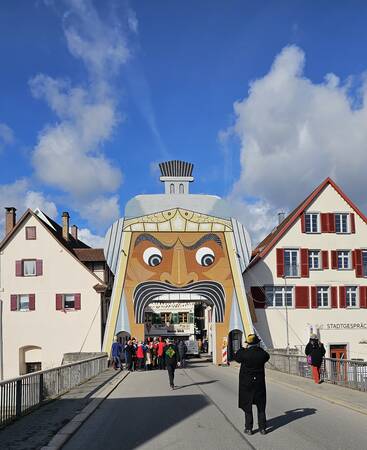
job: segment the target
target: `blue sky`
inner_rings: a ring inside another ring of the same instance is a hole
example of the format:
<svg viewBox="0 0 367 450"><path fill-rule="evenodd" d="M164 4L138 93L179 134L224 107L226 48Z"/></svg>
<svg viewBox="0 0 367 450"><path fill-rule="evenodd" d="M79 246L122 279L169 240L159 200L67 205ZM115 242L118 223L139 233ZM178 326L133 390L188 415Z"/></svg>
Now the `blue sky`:
<svg viewBox="0 0 367 450"><path fill-rule="evenodd" d="M55 217L66 209L92 243L97 243L109 224L121 214L127 200L136 194L162 192L154 165L164 159L183 159L194 163L196 180L191 191L217 194L230 199L256 241L275 224L277 210L290 210L327 176L332 176L361 207L366 210L364 165L367 142L365 101L367 30L367 4L363 1L338 2L278 1L159 1L17 0L3 0L0 7L0 53L2 61L0 75L0 207L16 205L20 213L27 207L39 206Z"/></svg>

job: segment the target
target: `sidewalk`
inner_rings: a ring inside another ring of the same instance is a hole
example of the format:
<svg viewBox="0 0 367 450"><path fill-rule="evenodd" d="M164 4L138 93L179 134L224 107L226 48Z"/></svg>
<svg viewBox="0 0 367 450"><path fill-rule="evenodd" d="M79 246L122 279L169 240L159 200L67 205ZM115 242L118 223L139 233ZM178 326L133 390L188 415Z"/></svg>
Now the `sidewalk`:
<svg viewBox="0 0 367 450"><path fill-rule="evenodd" d="M73 419L78 413L95 399L101 395L98 392L102 386L107 386L115 381L116 377L125 375L127 373L116 371L109 369L83 384L74 388L64 395L57 399L48 403L27 415L12 423L0 431L0 448L10 450L24 450L39 449L47 444L57 432L61 428Z"/></svg>
<svg viewBox="0 0 367 450"><path fill-rule="evenodd" d="M281 384L293 389L298 390L309 395L325 400L331 403L337 404L367 415L367 393L343 387L329 383L315 384L313 380L293 375L270 369L266 369L266 381L269 383L274 383ZM238 370L240 366L237 362L231 362L231 367Z"/></svg>

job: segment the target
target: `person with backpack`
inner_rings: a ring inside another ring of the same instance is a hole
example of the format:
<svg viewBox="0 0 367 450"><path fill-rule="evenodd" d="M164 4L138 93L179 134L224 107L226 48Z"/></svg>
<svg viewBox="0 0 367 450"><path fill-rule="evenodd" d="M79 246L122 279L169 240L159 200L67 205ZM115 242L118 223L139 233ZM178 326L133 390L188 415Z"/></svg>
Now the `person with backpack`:
<svg viewBox="0 0 367 450"><path fill-rule="evenodd" d="M174 378L175 370L177 366L178 351L177 348L169 338L166 342L167 344L164 349L164 353L165 365L167 369L169 378L169 384L172 390L174 389Z"/></svg>
<svg viewBox="0 0 367 450"><path fill-rule="evenodd" d="M256 404L258 413L258 423L260 434L266 435L266 416L265 412L266 404L265 364L270 358L268 353L261 348L259 338L254 334L249 334L246 340L246 348L241 347L235 355L235 360L241 364L239 379L239 407L245 412L245 434L252 435L253 419L252 405Z"/></svg>
<svg viewBox="0 0 367 450"><path fill-rule="evenodd" d="M305 349L305 353L307 357L307 362L311 365L313 378L315 383L318 384L322 383L322 380L320 378L320 370L323 360L324 356L326 352L323 344L319 340L317 335L313 333L310 337L310 339Z"/></svg>
<svg viewBox="0 0 367 450"><path fill-rule="evenodd" d="M186 359L187 347L184 341L182 340L180 340L178 344L178 348L180 367L183 368L184 368L186 364Z"/></svg>

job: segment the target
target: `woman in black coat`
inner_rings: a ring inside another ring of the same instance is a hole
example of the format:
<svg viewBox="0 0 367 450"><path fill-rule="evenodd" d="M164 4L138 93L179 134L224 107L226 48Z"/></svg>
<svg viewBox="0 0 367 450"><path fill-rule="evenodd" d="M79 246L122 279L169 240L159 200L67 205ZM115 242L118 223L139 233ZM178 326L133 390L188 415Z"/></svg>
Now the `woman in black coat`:
<svg viewBox="0 0 367 450"><path fill-rule="evenodd" d="M323 360L324 356L326 352L323 344L319 342L318 338L316 334L311 334L310 339L305 349L305 353L309 358L309 363L311 364L313 377L316 384L321 384L320 375L320 370Z"/></svg>
<svg viewBox="0 0 367 450"><path fill-rule="evenodd" d="M266 434L266 414L265 416L266 400L265 369L264 368L265 364L270 358L269 354L260 347L260 339L254 334L249 334L246 341L247 348L240 348L235 355L235 360L241 364L239 379L239 407L245 412L245 433L251 435L253 426L253 420L252 405L256 404L258 412L258 421L259 429L261 434Z"/></svg>

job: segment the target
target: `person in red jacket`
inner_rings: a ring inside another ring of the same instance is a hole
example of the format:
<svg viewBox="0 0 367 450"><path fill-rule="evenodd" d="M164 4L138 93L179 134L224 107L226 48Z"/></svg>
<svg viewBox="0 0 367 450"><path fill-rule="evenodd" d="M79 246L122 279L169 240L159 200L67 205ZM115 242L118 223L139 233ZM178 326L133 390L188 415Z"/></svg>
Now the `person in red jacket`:
<svg viewBox="0 0 367 450"><path fill-rule="evenodd" d="M165 365L164 350L166 345L162 337L159 337L158 347L157 352L158 362L158 366L160 370L164 370L165 369Z"/></svg>
<svg viewBox="0 0 367 450"><path fill-rule="evenodd" d="M139 370L143 370L145 365L145 348L143 342L140 341L137 347L136 353L137 363L137 369Z"/></svg>

